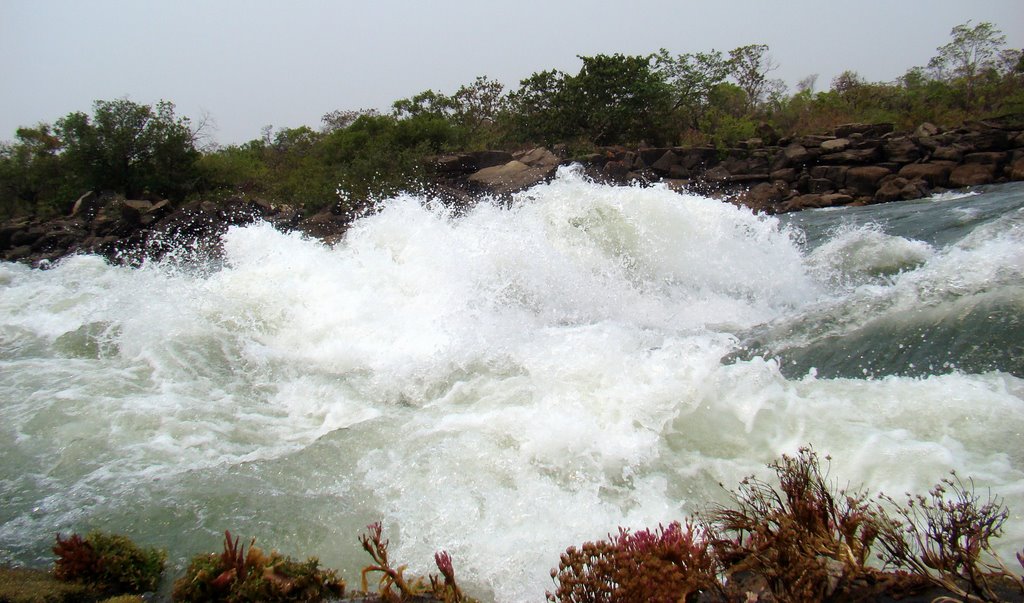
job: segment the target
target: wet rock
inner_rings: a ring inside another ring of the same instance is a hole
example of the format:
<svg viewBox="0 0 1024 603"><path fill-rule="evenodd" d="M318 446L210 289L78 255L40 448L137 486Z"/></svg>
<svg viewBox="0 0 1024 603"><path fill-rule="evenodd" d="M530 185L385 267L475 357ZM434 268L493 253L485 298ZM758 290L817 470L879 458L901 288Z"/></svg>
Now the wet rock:
<svg viewBox="0 0 1024 603"><path fill-rule="evenodd" d="M851 168L846 172L845 179L845 187L855 191L857 195L862 195L872 197L877 189L878 185L882 178L891 173L888 169L878 166L860 166Z"/></svg>
<svg viewBox="0 0 1024 603"><path fill-rule="evenodd" d="M972 164L965 164L958 166L952 170L949 179L950 185L955 188L961 188L992 183L995 179L996 171L996 166L992 164L987 164L976 163Z"/></svg>
<svg viewBox="0 0 1024 603"><path fill-rule="evenodd" d="M930 187L945 187L949 185L949 177L953 169L953 165L948 163L922 163L920 164L910 164L903 167L899 170L899 175L909 179L920 179L927 182Z"/></svg>
<svg viewBox="0 0 1024 603"><path fill-rule="evenodd" d="M529 187L544 181L554 175L554 167L533 167L517 160L513 160L503 165L490 167L480 170L469 176L468 181L480 187L487 192L498 195L509 194Z"/></svg>

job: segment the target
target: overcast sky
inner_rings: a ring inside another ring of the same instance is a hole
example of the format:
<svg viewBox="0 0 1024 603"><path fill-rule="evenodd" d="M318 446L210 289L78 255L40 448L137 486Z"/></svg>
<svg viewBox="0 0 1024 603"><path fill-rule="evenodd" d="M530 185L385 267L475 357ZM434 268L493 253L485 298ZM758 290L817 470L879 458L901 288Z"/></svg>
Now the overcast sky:
<svg viewBox="0 0 1024 603"><path fill-rule="evenodd" d="M913 66L926 64L957 23L991 21L1006 35L1008 47L1024 47L1024 0L779 0L721 0L717 2L618 0L363 0L358 2L317 0L264 1L260 0L0 0L0 139L11 140L17 126L53 121L72 111L91 111L92 100L125 97L145 105L164 99L175 102L179 115L213 117L216 141L227 145L257 138L263 125L319 127L321 115L335 109L388 108L393 101L427 89L448 93L484 74L512 88L533 72L555 68L575 74L581 64L576 56L604 53L647 54L663 47L675 54L715 49L726 51L745 44L765 43L779 67L774 74L792 87L806 75L819 74L818 89L827 88L833 77L849 68L871 81L891 81Z"/></svg>

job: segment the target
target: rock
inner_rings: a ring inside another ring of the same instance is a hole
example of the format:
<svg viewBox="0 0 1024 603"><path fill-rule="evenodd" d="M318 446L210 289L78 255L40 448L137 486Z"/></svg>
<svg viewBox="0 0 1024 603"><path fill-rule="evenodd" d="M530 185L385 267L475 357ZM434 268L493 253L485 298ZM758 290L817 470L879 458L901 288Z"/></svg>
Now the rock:
<svg viewBox="0 0 1024 603"><path fill-rule="evenodd" d="M850 146L851 142L848 138L839 138L825 141L821 143L820 147L823 153L843 152Z"/></svg>
<svg viewBox="0 0 1024 603"><path fill-rule="evenodd" d="M860 134L866 137L879 137L894 130L894 124L890 123L865 124L861 123L850 123L837 126L834 130L834 136L837 138L843 138L848 137L852 134Z"/></svg>
<svg viewBox="0 0 1024 603"><path fill-rule="evenodd" d="M976 153L971 153L964 156L963 161L966 164L978 164L999 166L1005 162L1007 158L1007 153L1003 152L978 152Z"/></svg>
<svg viewBox="0 0 1024 603"><path fill-rule="evenodd" d="M770 172L769 176L772 181L778 180L790 183L794 182L797 178L797 170L793 168L784 168Z"/></svg>
<svg viewBox="0 0 1024 603"><path fill-rule="evenodd" d="M782 180L771 183L760 183L748 190L737 195L732 201L738 204L747 207L756 212L774 213L777 205L793 194Z"/></svg>
<svg viewBox="0 0 1024 603"><path fill-rule="evenodd" d="M503 165L490 167L482 169L469 176L468 181L494 194L501 195L510 193L527 188L545 180L554 174L554 168L532 167L520 161L513 160Z"/></svg>
<svg viewBox="0 0 1024 603"><path fill-rule="evenodd" d="M704 180L711 182L723 182L728 181L731 175L729 171L723 166L718 166L706 171L704 174Z"/></svg>
<svg viewBox="0 0 1024 603"><path fill-rule="evenodd" d="M1010 165L1009 172L1009 178L1013 180L1024 180L1024 157L1016 160Z"/></svg>
<svg viewBox="0 0 1024 603"><path fill-rule="evenodd" d="M95 215L99 207L100 197L93 191L89 191L78 198L72 206L71 216L78 217L83 217L86 219L92 219Z"/></svg>
<svg viewBox="0 0 1024 603"><path fill-rule="evenodd" d="M878 187L878 183L882 178L891 173L888 169L877 166L863 166L859 167L852 167L846 172L845 179L845 187L853 190L858 195L873 196Z"/></svg>
<svg viewBox="0 0 1024 603"><path fill-rule="evenodd" d="M662 174L670 174L671 168L680 164L680 158L671 150L666 150L650 167L656 172Z"/></svg>
<svg viewBox="0 0 1024 603"><path fill-rule="evenodd" d="M931 187L947 187L949 184L949 177L952 170L952 165L945 163L924 163L920 164L910 164L905 166L899 170L899 175L911 180L914 179L921 179L928 183Z"/></svg>
<svg viewBox="0 0 1024 603"><path fill-rule="evenodd" d="M887 140L883 146L883 154L887 161L903 164L911 163L918 160L921 156L921 152L917 145L909 137L901 136Z"/></svg>
<svg viewBox="0 0 1024 603"><path fill-rule="evenodd" d="M809 168L810 177L818 179L824 178L833 182L836 188L842 188L845 184L845 174L850 168L847 166L840 166L820 165Z"/></svg>
<svg viewBox="0 0 1024 603"><path fill-rule="evenodd" d="M899 200L903 198L903 189L909 182L906 178L898 176L884 179L874 196L875 202L889 202Z"/></svg>
<svg viewBox="0 0 1024 603"><path fill-rule="evenodd" d="M537 167L545 169L556 168L562 162L557 156L547 149L543 147L539 147L520 153L515 153L512 158L531 167ZM499 164L491 164L492 166Z"/></svg>
<svg viewBox="0 0 1024 603"><path fill-rule="evenodd" d="M795 143L793 143L783 149L783 154L788 165L799 167L805 164L813 158L813 155L802 145Z"/></svg>
<svg viewBox="0 0 1024 603"><path fill-rule="evenodd" d="M974 164L965 164L958 166L952 170L949 179L950 186L954 188L963 188L978 185L988 184L994 182L996 171L996 165L988 164L972 163Z"/></svg>
<svg viewBox="0 0 1024 603"><path fill-rule="evenodd" d="M781 208L781 211L788 212L806 209L829 207L849 204L854 200L852 196L838 193L832 193L830 194L806 194L795 197L784 203Z"/></svg>
<svg viewBox="0 0 1024 603"><path fill-rule="evenodd" d="M958 162L962 161L963 155L963 150L961 147L954 145L942 146L936 147L932 153L931 158L934 160L941 160Z"/></svg>
<svg viewBox="0 0 1024 603"><path fill-rule="evenodd" d="M808 193L820 194L834 192L836 188L835 184L831 180L824 178L817 179L811 178L807 184L806 189Z"/></svg>
<svg viewBox="0 0 1024 603"><path fill-rule="evenodd" d="M468 174L485 168L504 164L513 159L512 154L504 151L476 151L442 156L435 159L433 163L434 168L438 173L457 174Z"/></svg>
<svg viewBox="0 0 1024 603"><path fill-rule="evenodd" d="M924 180L918 178L910 181L904 186L901 192L901 199L906 200L919 199L928 196L931 192L930 188Z"/></svg>
<svg viewBox="0 0 1024 603"><path fill-rule="evenodd" d="M822 162L832 164L865 164L875 162L881 158L881 153L879 147L868 147L870 148L852 149L837 153L823 154L820 159Z"/></svg>
<svg viewBox="0 0 1024 603"><path fill-rule="evenodd" d="M924 122L915 129L913 136L919 139L938 135L940 132L939 128L935 125L928 122Z"/></svg>

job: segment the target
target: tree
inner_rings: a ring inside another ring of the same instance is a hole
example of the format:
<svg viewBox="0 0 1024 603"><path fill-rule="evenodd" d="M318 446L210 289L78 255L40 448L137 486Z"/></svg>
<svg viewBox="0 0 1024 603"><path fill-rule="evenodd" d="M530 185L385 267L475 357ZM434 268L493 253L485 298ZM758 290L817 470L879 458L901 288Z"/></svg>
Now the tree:
<svg viewBox="0 0 1024 603"><path fill-rule="evenodd" d="M612 55L579 56L584 64L577 75L567 81L566 98L577 111L582 134L597 144L636 142L641 140L654 141L664 137L659 130L659 121L671 107L671 92L662 75L652 68L653 55L636 56Z"/></svg>
<svg viewBox="0 0 1024 603"><path fill-rule="evenodd" d="M673 109L682 111L685 115L685 120L690 128L697 129L699 122L709 106L709 99L715 87L724 82L729 73L729 64L721 52L714 50L708 53L685 53L672 58L666 49L661 48L655 58L657 67L665 80L671 88L674 96Z"/></svg>
<svg viewBox="0 0 1024 603"><path fill-rule="evenodd" d="M963 107L968 110L973 108L977 99L978 85L986 71L996 71L999 65L1000 51L1006 40L1005 36L989 22L983 22L971 28L971 20L956 26L949 32L953 39L947 44L937 48L939 54L931 59L929 66L940 79L957 83L963 90Z"/></svg>
<svg viewBox="0 0 1024 603"><path fill-rule="evenodd" d="M41 123L34 127L21 127L16 130L17 142L0 144L0 210L0 214L10 214L26 211L44 215L59 212L66 208L60 207L61 197L67 193L65 185L66 181L64 163L60 153L62 144L49 124Z"/></svg>
<svg viewBox="0 0 1024 603"><path fill-rule="evenodd" d="M196 162L199 156L188 119L174 117L174 104L163 100L154 107L135 103L126 99L95 101L92 118L81 112L72 113L57 121L56 131L64 146L63 154L68 166L82 188L117 191L131 197L149 194L181 199L195 188L197 180Z"/></svg>
<svg viewBox="0 0 1024 603"><path fill-rule="evenodd" d="M490 79L485 76L481 76L476 78L472 84L461 86L452 97L454 104L454 116L457 122L468 129L470 134L474 135L496 123L500 114L507 109L507 98L504 94L504 86L499 82Z"/></svg>
<svg viewBox="0 0 1024 603"><path fill-rule="evenodd" d="M552 143L571 135L576 129L576 124L572 123L571 107L566 98L566 83L569 77L564 73L554 69L534 73L528 78L521 80L520 87L509 95L509 104L515 131L522 140L535 142Z"/></svg>
<svg viewBox="0 0 1024 603"><path fill-rule="evenodd" d="M779 84L774 84L767 77L770 72L777 69L778 65L768 54L769 46L764 44L756 44L739 47L729 52L729 72L740 88L746 93L747 101L747 110L752 111L764 101L766 96L773 86L777 88Z"/></svg>

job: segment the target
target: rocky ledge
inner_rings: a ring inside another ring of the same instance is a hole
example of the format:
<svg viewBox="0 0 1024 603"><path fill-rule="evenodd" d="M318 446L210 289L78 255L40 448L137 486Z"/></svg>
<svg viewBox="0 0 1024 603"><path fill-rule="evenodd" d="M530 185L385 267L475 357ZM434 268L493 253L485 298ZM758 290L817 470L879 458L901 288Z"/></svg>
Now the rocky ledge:
<svg viewBox="0 0 1024 603"><path fill-rule="evenodd" d="M647 185L661 181L674 190L710 195L769 214L841 205L858 205L920 198L949 189L1024 179L1024 115L1014 115L943 130L926 122L911 132L896 132L891 124L849 124L838 126L831 134L779 139L769 131L734 148L688 147L608 147L583 157L570 158L563 147L527 149L519 152L483 151L452 154L434 158L427 192L457 207L465 207L484 196L502 198L552 178L560 164L581 163L588 175L601 182ZM134 200L89 191L76 201L69 216L48 220L21 217L0 224L0 260L25 262L41 268L71 253L96 253L118 263L135 265L147 258L159 258L176 249L207 255L217 251L221 235L230 227L265 221L284 231L298 231L332 244L341 238L354 216L339 205L310 215L294 207L239 196L222 202L196 201L177 206L166 200Z"/></svg>

